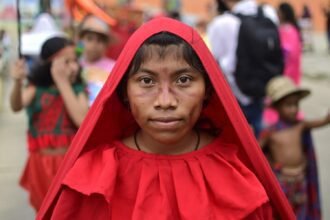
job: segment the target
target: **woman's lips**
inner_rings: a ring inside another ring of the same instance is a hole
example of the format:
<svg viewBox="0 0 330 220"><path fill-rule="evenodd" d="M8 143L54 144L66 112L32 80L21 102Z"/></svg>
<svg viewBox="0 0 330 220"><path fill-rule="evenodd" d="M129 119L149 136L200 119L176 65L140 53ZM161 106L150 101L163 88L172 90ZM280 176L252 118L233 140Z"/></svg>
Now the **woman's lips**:
<svg viewBox="0 0 330 220"><path fill-rule="evenodd" d="M182 119L176 118L169 118L165 117L167 118L154 118L149 121L155 126L159 128L169 129L170 128L174 128L178 126L182 121Z"/></svg>

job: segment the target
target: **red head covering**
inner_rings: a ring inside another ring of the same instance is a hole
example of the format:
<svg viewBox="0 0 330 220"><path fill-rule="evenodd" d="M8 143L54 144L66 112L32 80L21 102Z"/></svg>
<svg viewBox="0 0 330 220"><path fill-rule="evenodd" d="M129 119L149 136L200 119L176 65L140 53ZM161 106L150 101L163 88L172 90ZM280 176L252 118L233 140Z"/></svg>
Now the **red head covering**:
<svg viewBox="0 0 330 220"><path fill-rule="evenodd" d="M252 170L264 187L274 208L280 215L282 219L295 219L290 207L255 138L250 127L244 117L222 73L214 59L201 38L194 29L178 21L167 18L158 18L149 22L144 25L134 33L127 43L106 83L92 107L73 141L71 146L52 186L49 191L39 212L38 219L48 219L57 198L62 189L61 183L67 173L81 154L92 148L101 144L109 143L114 140L119 140L128 135L137 127L132 116L120 102L116 93L116 88L123 77L130 63L141 45L151 36L164 31L172 33L180 37L190 44L201 60L213 86L215 91L207 107L204 109L201 117L206 118L212 122L212 124L221 130L223 137L239 147L239 156L243 163Z"/></svg>

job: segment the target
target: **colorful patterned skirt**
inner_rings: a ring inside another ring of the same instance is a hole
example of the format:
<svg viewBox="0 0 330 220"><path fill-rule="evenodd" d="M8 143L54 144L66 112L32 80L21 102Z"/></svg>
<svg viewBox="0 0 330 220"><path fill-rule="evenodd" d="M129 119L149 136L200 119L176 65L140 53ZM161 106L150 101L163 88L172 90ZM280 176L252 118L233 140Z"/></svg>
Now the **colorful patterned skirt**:
<svg viewBox="0 0 330 220"><path fill-rule="evenodd" d="M301 170L301 172L293 175L285 173L280 167L278 167L274 169L274 170L282 189L290 203L295 213L298 220L302 219L306 219L308 207L308 199L307 182L305 170Z"/></svg>

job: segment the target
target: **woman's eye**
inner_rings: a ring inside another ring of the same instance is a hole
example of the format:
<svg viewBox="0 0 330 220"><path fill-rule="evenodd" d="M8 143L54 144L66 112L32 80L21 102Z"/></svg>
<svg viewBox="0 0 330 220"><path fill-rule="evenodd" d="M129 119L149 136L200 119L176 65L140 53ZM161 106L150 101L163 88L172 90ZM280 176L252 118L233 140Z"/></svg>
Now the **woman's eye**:
<svg viewBox="0 0 330 220"><path fill-rule="evenodd" d="M188 84L191 80L191 78L187 76L182 76L178 78L177 83L182 84Z"/></svg>
<svg viewBox="0 0 330 220"><path fill-rule="evenodd" d="M140 81L142 83L146 85L150 85L153 84L153 80L151 78L143 77L145 78L141 78Z"/></svg>

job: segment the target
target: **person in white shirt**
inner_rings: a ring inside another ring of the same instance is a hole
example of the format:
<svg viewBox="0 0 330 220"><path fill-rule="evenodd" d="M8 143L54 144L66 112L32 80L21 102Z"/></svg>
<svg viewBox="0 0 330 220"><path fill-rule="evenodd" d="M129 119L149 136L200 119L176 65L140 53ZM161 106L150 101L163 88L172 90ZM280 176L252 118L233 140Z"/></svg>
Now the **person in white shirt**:
<svg viewBox="0 0 330 220"><path fill-rule="evenodd" d="M253 99L241 92L235 81L234 74L237 60L236 56L236 52L238 41L239 30L241 23L241 19L234 14L251 15L256 15L258 11L258 4L256 0L217 0L218 4L227 6L228 11L221 13L212 20L208 27L208 36L210 43L212 53L220 66L237 99L240 104L245 115L248 121L253 127L253 129L257 137L261 129L263 105L263 99ZM264 5L262 9L265 16L271 19L274 23L278 24L279 22L275 9L268 5Z"/></svg>

